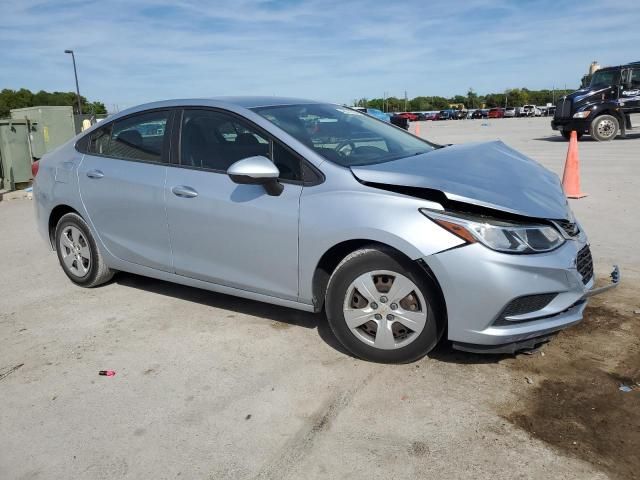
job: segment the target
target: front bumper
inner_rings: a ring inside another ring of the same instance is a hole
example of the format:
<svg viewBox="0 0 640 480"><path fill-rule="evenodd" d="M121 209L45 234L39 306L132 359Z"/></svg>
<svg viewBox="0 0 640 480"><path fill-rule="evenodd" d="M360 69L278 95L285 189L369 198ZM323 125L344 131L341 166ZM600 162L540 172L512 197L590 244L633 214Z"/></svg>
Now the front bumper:
<svg viewBox="0 0 640 480"><path fill-rule="evenodd" d="M554 118L551 122L551 129L559 131L574 131L582 133L589 133L590 120L589 118L585 119L573 119L575 118L556 119Z"/></svg>
<svg viewBox="0 0 640 480"><path fill-rule="evenodd" d="M583 233L574 240L569 240L559 248L549 253L530 255L511 255L493 251L478 243L449 250L423 258L438 280L445 299L448 319L448 337L458 348L474 351L493 351L500 353L525 349L544 341L552 334L580 321L587 303L587 298L616 286L620 280L619 270L615 266L611 284L601 288L593 289L594 281L591 277L585 284L576 264L577 253L587 244ZM506 310L516 299L547 295L551 300L537 309L506 315Z"/></svg>

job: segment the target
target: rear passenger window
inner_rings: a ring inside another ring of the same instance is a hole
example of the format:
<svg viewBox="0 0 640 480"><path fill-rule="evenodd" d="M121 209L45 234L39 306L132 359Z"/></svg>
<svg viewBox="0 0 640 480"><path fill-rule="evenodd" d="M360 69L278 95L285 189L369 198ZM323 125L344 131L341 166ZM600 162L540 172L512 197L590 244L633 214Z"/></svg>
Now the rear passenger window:
<svg viewBox="0 0 640 480"><path fill-rule="evenodd" d="M111 124L96 130L90 134L88 149L88 153L91 153L101 155L106 155L110 139L111 131Z"/></svg>
<svg viewBox="0 0 640 480"><path fill-rule="evenodd" d="M300 166L300 159L287 149L274 142L267 136L248 123L232 115L212 110L194 110L184 110L182 122L180 149L180 161L182 165L219 171L226 171L231 165L239 160L258 155L270 158L280 170L280 178L286 180L301 180Z"/></svg>
<svg viewBox="0 0 640 480"><path fill-rule="evenodd" d="M161 162L163 158L162 154L167 133L167 124L169 112L165 111L158 111L139 114L120 120L115 121L112 128L111 137L105 154L112 157L153 162Z"/></svg>

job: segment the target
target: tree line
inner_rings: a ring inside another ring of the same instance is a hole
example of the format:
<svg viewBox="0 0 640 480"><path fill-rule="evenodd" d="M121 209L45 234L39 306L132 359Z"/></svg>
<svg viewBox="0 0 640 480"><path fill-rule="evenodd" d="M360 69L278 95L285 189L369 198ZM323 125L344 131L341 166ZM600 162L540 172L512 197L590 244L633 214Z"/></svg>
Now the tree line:
<svg viewBox="0 0 640 480"><path fill-rule="evenodd" d="M574 90L530 90L526 88L507 89L504 93L491 93L480 96L473 89L469 89L466 95L456 95L449 98L438 96L420 96L410 99L393 97L368 99L364 98L354 100L354 106L376 108L386 112L425 111L449 109L451 105L464 105L466 109L514 106L522 106L526 104L543 105L556 102L560 98Z"/></svg>
<svg viewBox="0 0 640 480"><path fill-rule="evenodd" d="M77 110L77 104L76 93L72 92L48 92L41 90L36 93L34 93L27 89L23 88L18 90L4 89L0 91L0 118L5 118L10 116L10 110L13 109L37 106L72 106L75 114L79 113ZM82 113L87 114L107 114L106 106L101 102L95 101L89 103L85 96L81 96Z"/></svg>

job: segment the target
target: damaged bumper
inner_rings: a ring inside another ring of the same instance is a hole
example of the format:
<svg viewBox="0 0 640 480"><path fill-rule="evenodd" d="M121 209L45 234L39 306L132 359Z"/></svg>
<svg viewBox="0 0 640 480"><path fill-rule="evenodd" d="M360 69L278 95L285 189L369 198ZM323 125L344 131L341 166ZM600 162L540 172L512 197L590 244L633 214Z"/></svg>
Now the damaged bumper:
<svg viewBox="0 0 640 480"><path fill-rule="evenodd" d="M602 293L618 285L620 281L620 272L616 265L612 271L610 284L594 289L593 266L586 237L565 242L562 247L549 253L532 255L512 255L496 252L477 244L456 248L427 257L422 259L431 269L440 283L446 303L448 319L448 337L456 348L467 351L489 353L510 353L533 348L547 341L554 333L581 321L589 297Z"/></svg>

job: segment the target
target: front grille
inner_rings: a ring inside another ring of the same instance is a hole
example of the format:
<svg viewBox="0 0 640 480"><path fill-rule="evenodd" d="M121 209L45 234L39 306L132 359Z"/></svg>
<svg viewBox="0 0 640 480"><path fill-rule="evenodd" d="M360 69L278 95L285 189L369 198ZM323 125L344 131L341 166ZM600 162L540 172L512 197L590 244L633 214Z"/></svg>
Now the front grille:
<svg viewBox="0 0 640 480"><path fill-rule="evenodd" d="M556 293L546 293L544 294L537 294L519 297L511 301L503 310L498 317L498 320L493 324L498 326L503 325L509 325L515 323L514 321L508 321L505 317L520 315L537 311L542 309L548 305L556 296Z"/></svg>
<svg viewBox="0 0 640 480"><path fill-rule="evenodd" d="M566 97L564 97L558 101L556 105L556 109L553 117L557 119L562 118L571 118L571 109L572 103L570 99L566 99Z"/></svg>
<svg viewBox="0 0 640 480"><path fill-rule="evenodd" d="M583 284L587 284L591 280L593 276L593 262L589 246L585 245L578 253L576 259L576 266L578 271L582 277Z"/></svg>
<svg viewBox="0 0 640 480"><path fill-rule="evenodd" d="M566 220L560 220L555 222L557 226L561 228L568 236L573 237L577 236L581 232L577 223Z"/></svg>

